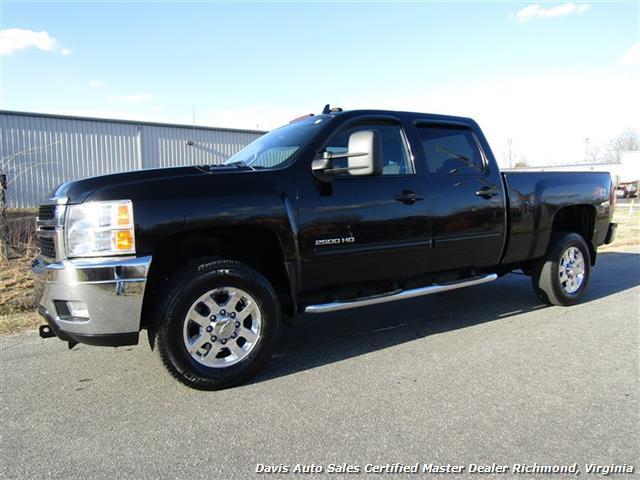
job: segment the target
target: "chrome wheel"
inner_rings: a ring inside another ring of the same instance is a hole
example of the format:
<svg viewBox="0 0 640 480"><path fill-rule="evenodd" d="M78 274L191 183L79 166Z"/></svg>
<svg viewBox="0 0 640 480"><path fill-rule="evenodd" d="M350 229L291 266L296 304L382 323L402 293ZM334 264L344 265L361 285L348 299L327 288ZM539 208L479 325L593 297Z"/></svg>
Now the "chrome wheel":
<svg viewBox="0 0 640 480"><path fill-rule="evenodd" d="M183 332L184 343L191 357L204 366L216 368L222 368L234 365L246 358L254 349L260 338L262 327L262 319L259 307L255 299L249 294L241 289L230 287L222 287L208 291L193 303L184 319Z"/></svg>
<svg viewBox="0 0 640 480"><path fill-rule="evenodd" d="M584 281L585 275L585 261L582 253L578 248L571 246L563 254L560 261L558 272L561 287L567 294L572 294L579 290Z"/></svg>

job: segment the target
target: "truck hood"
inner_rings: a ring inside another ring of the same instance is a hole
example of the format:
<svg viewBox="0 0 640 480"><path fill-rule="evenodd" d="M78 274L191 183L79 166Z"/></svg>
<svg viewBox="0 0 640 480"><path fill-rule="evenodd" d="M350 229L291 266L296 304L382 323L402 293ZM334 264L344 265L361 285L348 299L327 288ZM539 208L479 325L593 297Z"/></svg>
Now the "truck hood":
<svg viewBox="0 0 640 480"><path fill-rule="evenodd" d="M197 177L235 173L252 173L252 169L235 166L186 166L133 171L92 177L64 183L54 189L49 198L65 199L71 204L81 203L94 192L106 188L133 186L143 182L147 183L156 181L185 179L185 177Z"/></svg>

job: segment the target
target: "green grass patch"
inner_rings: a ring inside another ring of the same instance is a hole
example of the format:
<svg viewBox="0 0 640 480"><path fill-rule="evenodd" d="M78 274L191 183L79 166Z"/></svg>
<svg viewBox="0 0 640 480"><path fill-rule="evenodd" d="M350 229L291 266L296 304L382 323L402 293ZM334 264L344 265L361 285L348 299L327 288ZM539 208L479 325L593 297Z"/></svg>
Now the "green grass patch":
<svg viewBox="0 0 640 480"><path fill-rule="evenodd" d="M636 206L632 209L618 207L615 212L613 220L618 226L615 239L613 243L609 245L605 245L599 248L606 250L611 250L621 247L636 246L640 246L640 205Z"/></svg>

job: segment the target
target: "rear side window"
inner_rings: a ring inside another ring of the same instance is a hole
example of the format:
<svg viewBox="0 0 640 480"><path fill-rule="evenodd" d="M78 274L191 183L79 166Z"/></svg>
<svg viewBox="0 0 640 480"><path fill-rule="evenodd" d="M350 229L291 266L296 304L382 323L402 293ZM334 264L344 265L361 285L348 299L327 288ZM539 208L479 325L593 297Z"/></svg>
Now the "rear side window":
<svg viewBox="0 0 640 480"><path fill-rule="evenodd" d="M479 150L474 136L471 130L452 127L434 126L421 126L417 128L429 171L434 174L441 175L478 175L484 171L484 164L482 156Z"/></svg>

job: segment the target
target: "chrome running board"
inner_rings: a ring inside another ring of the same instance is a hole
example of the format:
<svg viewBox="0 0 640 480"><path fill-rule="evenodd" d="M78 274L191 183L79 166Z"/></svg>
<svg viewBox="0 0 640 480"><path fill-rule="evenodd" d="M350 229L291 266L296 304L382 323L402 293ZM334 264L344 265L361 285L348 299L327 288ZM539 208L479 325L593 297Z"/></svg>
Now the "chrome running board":
<svg viewBox="0 0 640 480"><path fill-rule="evenodd" d="M385 294L346 301L313 305L309 305L304 308L304 313L324 313L344 310L411 298L443 292L486 283L496 280L498 278L497 274L490 274L488 275L473 277L469 279L461 281L443 284L434 284L429 286L407 290L403 290Z"/></svg>

